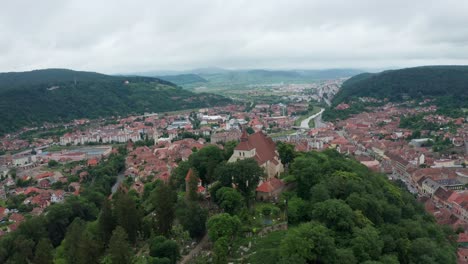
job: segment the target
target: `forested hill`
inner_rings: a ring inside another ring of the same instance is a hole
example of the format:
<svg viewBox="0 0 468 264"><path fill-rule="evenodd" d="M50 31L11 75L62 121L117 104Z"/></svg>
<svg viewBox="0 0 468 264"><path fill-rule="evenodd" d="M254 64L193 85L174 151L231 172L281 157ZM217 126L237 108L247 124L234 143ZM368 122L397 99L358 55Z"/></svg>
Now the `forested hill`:
<svg viewBox="0 0 468 264"><path fill-rule="evenodd" d="M211 94L196 94L181 88L172 83L157 78L145 77L119 77L90 72L83 72L60 69L48 69L28 72L14 73L0 73L0 111L2 118L0 118L0 134L12 131L25 126L34 126L46 122L68 121L77 118L95 118L116 115L124 115L134 113L172 111L176 110L211 106L228 103L230 100L220 96Z"/></svg>
<svg viewBox="0 0 468 264"><path fill-rule="evenodd" d="M391 70L373 74L369 73L360 74L351 78L345 82L333 101L335 105L344 101L348 101L357 97L364 97L387 98L391 101L400 101L405 98L419 99L425 97L432 97L443 98L440 102L450 103L452 107L465 107L468 103L468 66L424 66L395 70Z"/></svg>

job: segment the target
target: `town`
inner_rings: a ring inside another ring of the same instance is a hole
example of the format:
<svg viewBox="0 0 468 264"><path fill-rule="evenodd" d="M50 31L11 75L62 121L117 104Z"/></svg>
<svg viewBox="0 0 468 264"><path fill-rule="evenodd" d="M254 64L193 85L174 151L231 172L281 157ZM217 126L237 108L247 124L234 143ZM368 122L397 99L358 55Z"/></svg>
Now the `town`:
<svg viewBox="0 0 468 264"><path fill-rule="evenodd" d="M283 191L288 189L288 184L282 177L288 169L281 161L275 145L282 143L292 144L297 152L320 151L333 148L340 153L357 160L371 170L383 174L416 196L440 224L452 226L454 230L461 230L458 243L468 243L468 167L468 122L463 118L456 119L436 114L437 107L431 104L431 99L420 102L392 103L370 98L361 98L361 102L381 103L346 119L326 122L322 120L323 108L338 90L343 80L307 85L273 85L274 92L280 94L287 102L271 103L261 103L244 102L224 106L166 113L146 113L142 115L95 120L83 119L60 125L45 124L42 128L24 129L1 138L0 149L4 154L0 159L0 213L1 223L0 236L13 231L28 217L42 214L50 204L63 202L67 196L80 196L82 181L89 176L88 171L117 151L117 146L124 146L128 152L125 161L125 169L111 190L113 194L126 183L128 189L142 195L146 183L158 180L168 182L181 161L187 161L192 154L208 146L224 149L229 141L236 144L229 162L252 157L265 171L265 177L256 188L256 198L261 201L277 201ZM433 125L434 129L417 130L401 126L404 120L423 113L424 117L422 121ZM208 185L198 184L198 192L209 199ZM345 111L350 108L350 104L339 104L333 111ZM459 257L468 256L468 249L459 248ZM45 133L58 130L64 133Z"/></svg>

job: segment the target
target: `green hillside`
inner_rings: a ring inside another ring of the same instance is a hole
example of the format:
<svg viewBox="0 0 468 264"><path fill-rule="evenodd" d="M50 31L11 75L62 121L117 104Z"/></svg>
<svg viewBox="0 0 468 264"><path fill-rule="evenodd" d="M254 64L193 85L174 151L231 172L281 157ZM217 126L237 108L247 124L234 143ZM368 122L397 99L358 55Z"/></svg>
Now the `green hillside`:
<svg viewBox="0 0 468 264"><path fill-rule="evenodd" d="M366 73L355 76L346 81L343 85L341 90L335 97L333 101L335 105L345 101L349 101L354 98L359 97L364 97L387 98L391 101L400 101L406 98L417 99L425 97L438 97L440 102L449 103L454 107L465 107L468 103L468 66L425 66L419 67L386 71L374 74Z"/></svg>
<svg viewBox="0 0 468 264"><path fill-rule="evenodd" d="M66 121L77 118L95 118L116 115L124 115L132 113L157 112L212 106L229 102L229 99L214 94L195 94L166 81L157 78L141 77L118 77L88 72L82 72L59 69L50 69L19 73L6 73L0 74L0 111L2 115L0 122L0 134L12 131L25 126L34 126L46 122Z"/></svg>

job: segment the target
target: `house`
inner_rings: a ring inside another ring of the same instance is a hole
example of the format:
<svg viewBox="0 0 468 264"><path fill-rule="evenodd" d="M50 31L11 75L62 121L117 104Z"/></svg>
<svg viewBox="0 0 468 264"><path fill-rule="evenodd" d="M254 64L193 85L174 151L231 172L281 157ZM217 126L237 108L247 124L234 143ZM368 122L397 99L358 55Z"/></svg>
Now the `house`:
<svg viewBox="0 0 468 264"><path fill-rule="evenodd" d="M45 188L43 189L50 188L50 184L49 180L45 179L44 179L40 181L39 182L38 184L40 188Z"/></svg>
<svg viewBox="0 0 468 264"><path fill-rule="evenodd" d="M388 158L389 158L391 163L390 163L392 167L392 174L396 176L401 179L409 181L410 180L410 176L409 169L411 165L408 161L401 157L400 155L393 153L386 151L388 152L384 152L384 155Z"/></svg>
<svg viewBox="0 0 468 264"><path fill-rule="evenodd" d="M16 223L20 223L24 221L25 219L23 215L16 213L14 213L10 215L9 220L12 221Z"/></svg>
<svg viewBox="0 0 468 264"><path fill-rule="evenodd" d="M256 194L257 200L264 201L277 199L281 193L284 189L285 185L284 182L277 178L273 177L265 181L259 185L256 189Z"/></svg>
<svg viewBox="0 0 468 264"><path fill-rule="evenodd" d="M0 207L0 219L1 219L6 216L9 212L9 209L4 207Z"/></svg>
<svg viewBox="0 0 468 264"><path fill-rule="evenodd" d="M456 179L440 179L435 181L436 182L440 185L447 189L454 190L463 190L464 188L464 184L463 184L459 181Z"/></svg>
<svg viewBox="0 0 468 264"><path fill-rule="evenodd" d="M468 248L458 248L457 253L458 263L468 263Z"/></svg>
<svg viewBox="0 0 468 264"><path fill-rule="evenodd" d="M54 203L59 203L63 201L64 199L64 191L62 190L56 190L56 191L52 193L51 198L51 202Z"/></svg>
<svg viewBox="0 0 468 264"><path fill-rule="evenodd" d="M87 165L91 167L97 166L98 162L98 159L96 158L91 158L93 159L89 159L87 162Z"/></svg>
<svg viewBox="0 0 468 264"><path fill-rule="evenodd" d="M239 141L240 138L242 134L241 131L237 130L238 129L235 129L231 130L223 132L219 132L211 135L211 143L221 143L219 142L225 143L229 141Z"/></svg>
<svg viewBox="0 0 468 264"><path fill-rule="evenodd" d="M283 164L282 164L277 151L276 146L272 139L268 137L261 131L255 133L251 135L247 135L247 132L244 130L241 137L241 141L236 147L233 153L228 162L236 162L237 160L241 160L249 158L253 158L257 162L260 167L264 168L265 172L269 178L280 175L284 170Z"/></svg>
<svg viewBox="0 0 468 264"><path fill-rule="evenodd" d="M441 185L433 180L429 178L426 178L422 183L422 190L423 195L432 196Z"/></svg>

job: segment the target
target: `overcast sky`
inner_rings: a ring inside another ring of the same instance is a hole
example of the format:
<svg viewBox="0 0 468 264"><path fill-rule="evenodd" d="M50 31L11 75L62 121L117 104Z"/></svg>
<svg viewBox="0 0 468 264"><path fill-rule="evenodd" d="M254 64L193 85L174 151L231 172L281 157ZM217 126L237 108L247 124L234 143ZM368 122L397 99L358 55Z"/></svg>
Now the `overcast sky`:
<svg viewBox="0 0 468 264"><path fill-rule="evenodd" d="M196 0L149 1L129 0L125 1L79 0L74 1L52 0L31 1L25 0L2 1L0 8L0 71L19 71L54 67L115 73L161 70L183 70L195 68L218 67L237 69L267 68L272 69L377 68L389 68L435 64L468 64L468 0L393 0L389 1L373 0L286 0L282 1Z"/></svg>

